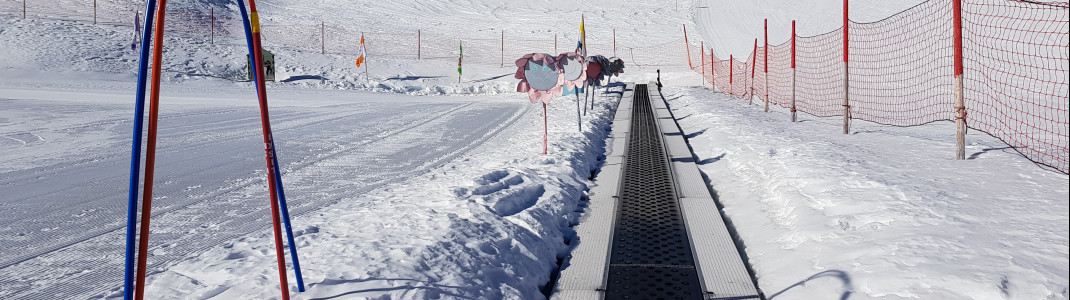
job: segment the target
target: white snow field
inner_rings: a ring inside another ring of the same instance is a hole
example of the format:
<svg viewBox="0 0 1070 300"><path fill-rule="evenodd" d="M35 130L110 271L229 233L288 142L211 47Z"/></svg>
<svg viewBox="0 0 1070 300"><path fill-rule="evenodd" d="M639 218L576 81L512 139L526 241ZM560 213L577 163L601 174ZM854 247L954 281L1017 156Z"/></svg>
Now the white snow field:
<svg viewBox="0 0 1070 300"><path fill-rule="evenodd" d="M542 110L515 91L513 55L525 51L553 52L553 34L558 34L559 53L574 47L580 15L585 17L591 53L612 56L613 36L627 65L622 81L648 82L661 68L665 94L743 246L761 289L772 299L1065 299L1070 297L1068 176L1039 168L983 133L967 135L969 161L951 160L953 125L942 123L901 129L855 121L855 135L838 134L837 120L801 116L803 122L792 124L783 109L767 113L700 88L700 76L687 68L681 25L687 24L691 41L704 40L722 55L747 56L764 18L800 21L800 34L822 33L839 27L839 1L525 1L443 0L418 2L261 0L257 3L265 29L265 48L277 54L279 81L267 84L272 124L307 291L299 294L290 264L288 281L293 299L541 299L559 259L568 256L571 226L580 220L607 140L611 114L620 93L601 94L577 132L574 97L558 97L549 106L549 155L542 155ZM137 52L131 50L133 12L145 4L101 0L100 24L92 25L89 0L28 0L28 19L21 19L21 1L0 1L0 299L121 299L123 254ZM280 299L270 222L258 109L253 85L244 80L246 51L233 1L171 1L165 38L161 108L146 295L152 299ZM852 1L852 18L872 22L920 1ZM419 30L424 34L424 60L402 46L375 46ZM369 36L369 78L353 66L355 43L363 31ZM212 7L225 34L211 44L200 22ZM316 29L321 21L341 36L321 54ZM457 40L466 40L464 73L457 84ZM650 65L652 48L675 65ZM770 42L786 40L786 28L770 28ZM504 29L508 44L502 68L498 37Z"/></svg>

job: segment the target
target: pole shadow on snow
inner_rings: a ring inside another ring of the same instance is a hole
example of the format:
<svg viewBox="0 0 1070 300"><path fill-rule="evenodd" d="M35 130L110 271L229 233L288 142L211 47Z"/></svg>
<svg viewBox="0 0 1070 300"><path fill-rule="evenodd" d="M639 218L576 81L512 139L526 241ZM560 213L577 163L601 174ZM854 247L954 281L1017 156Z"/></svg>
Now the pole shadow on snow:
<svg viewBox="0 0 1070 300"><path fill-rule="evenodd" d="M413 76L409 75L411 76L406 76L402 77L400 76L388 78L385 80L402 81L409 81L423 79L427 79L442 78L446 76Z"/></svg>
<svg viewBox="0 0 1070 300"><path fill-rule="evenodd" d="M505 77L510 75L514 75L512 73L508 73L506 74L500 75L482 79L473 80L470 82L481 82L493 80Z"/></svg>
<svg viewBox="0 0 1070 300"><path fill-rule="evenodd" d="M852 294L854 288L850 277L846 272L839 270L829 270L817 273L782 290L770 296L768 299L772 300L784 293L797 287L804 286L809 282L818 279L828 277L839 279L843 285L843 292L839 299L842 300L848 300Z"/></svg>
<svg viewBox="0 0 1070 300"><path fill-rule="evenodd" d="M987 148L983 149L979 152L974 153L970 155L967 159L970 160L976 159L987 152L1001 150L1012 149L1014 148L1009 146L1007 147L991 148Z"/></svg>
<svg viewBox="0 0 1070 300"><path fill-rule="evenodd" d="M297 75L295 76L290 76L289 78L279 81L286 83L301 80L326 80L326 78L318 75Z"/></svg>
<svg viewBox="0 0 1070 300"><path fill-rule="evenodd" d="M319 285L331 285L350 284L379 281L387 284L398 281L408 281L414 284L420 285L408 285L362 289L349 291L330 296L308 299L313 300L347 299L351 295L362 293L377 292L386 292L402 290L426 290L428 298L439 298L443 296L462 298L463 295L448 291L447 289L454 290L461 289L464 287L441 285L435 284L425 281L411 279L397 278L389 278L377 279L370 278L366 279L346 280L327 279L322 282L311 284L309 288Z"/></svg>

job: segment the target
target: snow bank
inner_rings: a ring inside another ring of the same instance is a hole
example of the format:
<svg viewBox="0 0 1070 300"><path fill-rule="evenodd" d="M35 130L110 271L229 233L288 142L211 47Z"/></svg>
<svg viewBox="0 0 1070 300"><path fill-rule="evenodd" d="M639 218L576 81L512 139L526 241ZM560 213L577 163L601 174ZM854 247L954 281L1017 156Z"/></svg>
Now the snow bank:
<svg viewBox="0 0 1070 300"><path fill-rule="evenodd" d="M1041 168L1023 159L1001 142L983 134L967 135L967 161L954 160L954 125L946 121L918 127L900 128L855 121L851 135L840 134L841 119L800 115L800 123L790 123L790 112L779 108L764 114L759 106L697 88L666 88L665 95L693 149L701 168L743 241L749 260L766 295L778 299L1063 299L1068 296L1068 199L1070 192L1067 176Z"/></svg>

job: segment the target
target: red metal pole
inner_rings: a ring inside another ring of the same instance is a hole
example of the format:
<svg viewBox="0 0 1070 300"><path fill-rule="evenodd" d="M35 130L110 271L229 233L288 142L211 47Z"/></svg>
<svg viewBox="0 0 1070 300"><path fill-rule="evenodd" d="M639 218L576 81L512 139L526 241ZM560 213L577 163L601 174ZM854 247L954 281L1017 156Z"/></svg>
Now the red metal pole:
<svg viewBox="0 0 1070 300"><path fill-rule="evenodd" d="M849 39L848 32L849 25L848 8L848 0L844 0L843 3L843 60L846 64L848 61L848 37Z"/></svg>
<svg viewBox="0 0 1070 300"><path fill-rule="evenodd" d="M953 38L954 54L953 58L954 62L954 86L956 125L957 129L956 138L956 149L957 147L956 159L961 160L965 159L965 142L966 126L965 122L966 114L966 109L964 103L964 67L963 54L962 31L962 5L961 0L953 0Z"/></svg>
<svg viewBox="0 0 1070 300"><path fill-rule="evenodd" d="M764 88L765 92L764 97L765 107L764 111L767 112L769 111L769 90L768 86L769 81L768 66L768 55L769 51L768 36L768 19L764 19L764 37L763 60L763 64L764 80L765 84Z"/></svg>
<svg viewBox="0 0 1070 300"><path fill-rule="evenodd" d="M796 68L796 23L794 19L792 22L792 27L791 48L792 49L791 56L791 68L794 69Z"/></svg>
<svg viewBox="0 0 1070 300"><path fill-rule="evenodd" d="M843 130L843 134L849 134L850 126L849 128L850 112L849 89L849 40L848 30L849 28L848 0L843 0L843 41L844 83L843 85L844 89L843 106L844 110L843 115L844 119Z"/></svg>
<svg viewBox="0 0 1070 300"><path fill-rule="evenodd" d="M150 87L150 114L149 118L143 193L143 204L141 214L141 221L139 229L139 238L134 296L134 300L140 300L144 298L144 288L147 260L147 253L150 228L152 193L154 174L154 165L157 135L156 131L157 126L159 99L159 90L161 75L161 67L163 34L166 0L159 0L156 13L155 36L153 43L153 63Z"/></svg>
<svg viewBox="0 0 1070 300"><path fill-rule="evenodd" d="M792 22L791 50L791 57L792 79L792 100L791 107L792 121L797 122L796 93L796 38L796 28L795 19Z"/></svg>
<svg viewBox="0 0 1070 300"><path fill-rule="evenodd" d="M757 40L757 39L755 39L753 48L752 53L752 65L751 63L752 69L751 77L752 81L753 81L755 74L756 60Z"/></svg>
<svg viewBox="0 0 1070 300"><path fill-rule="evenodd" d="M689 47L689 44L686 29L686 24L683 24L683 28L685 41L685 52L686 50L688 60L689 68L693 68L693 63L692 65ZM704 47L703 47L699 49L703 51L704 51ZM703 57L704 59L704 54Z"/></svg>
<svg viewBox="0 0 1070 300"><path fill-rule="evenodd" d="M757 39L756 37L754 44L754 47L752 51L752 61L751 65L752 69L750 85L750 89L749 91L750 95L749 99L751 105L752 104L754 95L755 88L755 84L754 80L755 76L756 61Z"/></svg>
<svg viewBox="0 0 1070 300"><path fill-rule="evenodd" d="M265 81L261 40L259 20L254 0L249 0L250 9L253 49L254 54L253 61L257 79L259 105L261 109L261 123L265 147L267 170L267 181L269 193L273 231L275 243L282 299L289 300L289 288L286 273L286 267L283 242L281 232L278 198L276 189L274 169L272 156L273 152L273 138L269 118Z"/></svg>

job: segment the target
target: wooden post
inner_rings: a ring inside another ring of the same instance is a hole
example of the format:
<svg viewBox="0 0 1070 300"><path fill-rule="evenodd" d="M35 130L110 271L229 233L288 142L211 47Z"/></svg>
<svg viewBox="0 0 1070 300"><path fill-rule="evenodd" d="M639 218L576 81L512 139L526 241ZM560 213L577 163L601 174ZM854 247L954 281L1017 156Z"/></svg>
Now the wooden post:
<svg viewBox="0 0 1070 300"><path fill-rule="evenodd" d="M369 71L368 72L369 66L368 68L369 60L366 53L365 55L366 55L364 63L365 67L366 79L367 80L370 82ZM361 40L364 41L364 32L362 32L362 35ZM365 47L365 53L367 52L366 45ZM323 23L321 21L321 27Z"/></svg>
<svg viewBox="0 0 1070 300"><path fill-rule="evenodd" d="M325 54L325 25L323 21L321 21L321 54ZM363 37L363 32L362 34L362 39Z"/></svg>
<svg viewBox="0 0 1070 300"><path fill-rule="evenodd" d="M421 58L421 50L422 46L421 44L422 40L421 34L421 30L418 29L418 50L417 48L418 60L422 59Z"/></svg>
<svg viewBox="0 0 1070 300"><path fill-rule="evenodd" d="M791 54L792 82L792 93L791 112L792 122L797 122L797 118L796 111L797 113L796 102L796 45L795 20L792 21Z"/></svg>
<svg viewBox="0 0 1070 300"><path fill-rule="evenodd" d="M505 29L501 30L501 67L504 67L504 30Z"/></svg>
<svg viewBox="0 0 1070 300"><path fill-rule="evenodd" d="M686 24L683 24L684 35L685 43L685 52L686 50L688 60L689 68L693 68L693 67L690 54L689 45L686 29ZM704 45L700 50L704 51Z"/></svg>
<svg viewBox="0 0 1070 300"><path fill-rule="evenodd" d="M848 30L849 23L848 14L848 0L843 0L843 59L844 65L843 104L844 109L843 116L843 134L849 134L850 128L850 120L851 118L850 113L849 90L849 69Z"/></svg>
<svg viewBox="0 0 1070 300"><path fill-rule="evenodd" d="M715 58L712 47L711 50L710 55L711 69L710 67L711 73L711 81L712 85L711 92L716 92L716 67L715 69L716 63Z"/></svg>
<svg viewBox="0 0 1070 300"><path fill-rule="evenodd" d="M769 112L769 105L770 101L769 96L769 84L768 61L768 54L769 50L768 37L768 19L765 19L764 24L764 40L763 61L763 69L765 77L765 94L764 99L765 105L764 112Z"/></svg>
<svg viewBox="0 0 1070 300"><path fill-rule="evenodd" d="M965 142L966 126L965 122L966 114L964 103L963 68L964 70L963 56L961 4L961 0L953 0L953 20L954 30L953 34L954 56L954 86L955 106L956 128L956 159L961 160L965 159Z"/></svg>

